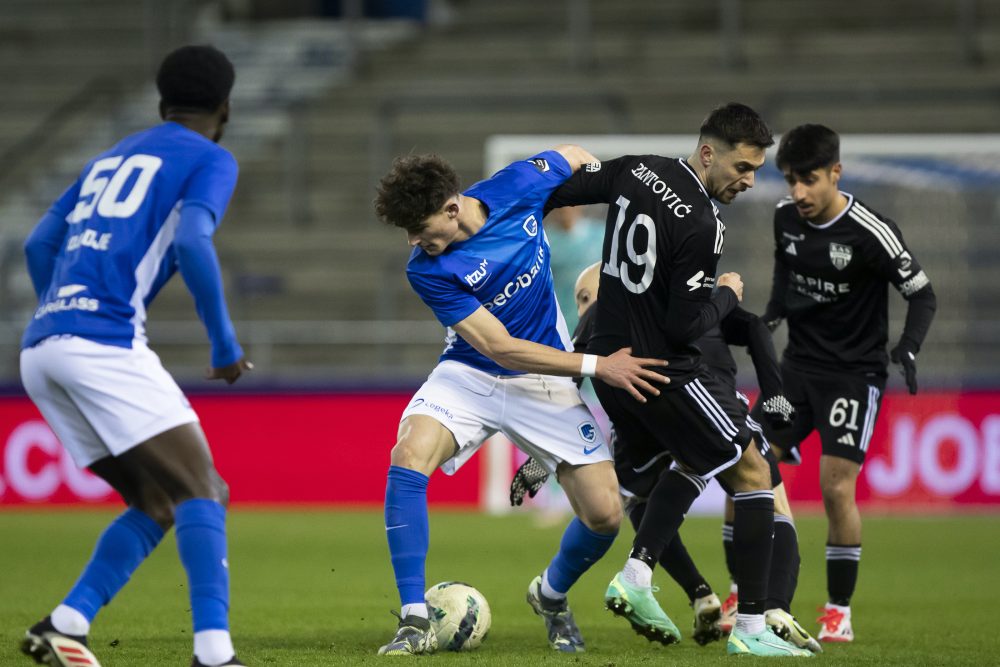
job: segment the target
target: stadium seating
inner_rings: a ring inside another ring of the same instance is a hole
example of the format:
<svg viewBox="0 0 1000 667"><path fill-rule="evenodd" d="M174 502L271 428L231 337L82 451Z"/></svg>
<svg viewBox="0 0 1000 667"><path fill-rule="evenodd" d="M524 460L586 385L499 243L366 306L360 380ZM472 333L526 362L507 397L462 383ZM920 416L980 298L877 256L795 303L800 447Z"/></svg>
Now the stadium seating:
<svg viewBox="0 0 1000 667"><path fill-rule="evenodd" d="M368 346L265 342L273 330L258 329L276 375L411 380L427 372L441 344L428 310L409 292L402 269L407 253L401 232L378 226L370 210L374 182L394 153L436 151L455 163L467 184L482 177L484 141L491 134L691 133L711 106L734 99L759 107L778 132L802 121L823 121L843 133L996 131L1000 99L1000 10L992 3L981 3L974 49L965 49L957 36L954 4L914 0L903 15L893 3L756 0L742 3L740 40L727 42L718 17L719 7L740 3L692 3L679 0L625 0L590 3L591 38L582 50L570 41L565 2L467 0L452 2L449 23L428 26L417 36L385 39L383 48L366 51L350 77L318 82L305 101L274 114L273 134L251 141L267 129L239 130L262 107L236 108L230 146L241 160L241 183L217 243L226 266L231 302L236 320L420 320L429 326L412 328L413 345ZM32 55L14 66L0 60L0 90L17 101L18 113L0 112L0 150L32 127L33 115L73 93L75 85L95 72L109 70L126 88L146 74L140 3L100 0L88 14L67 0L38 3L21 0L0 8L0 34L19 40ZM973 337L962 324L976 306L1000 307L996 280L969 292L970 270L988 269L987 254L970 251L984 229L948 228L947 207L920 225L902 193L875 205L898 218L949 307L931 336L930 374L945 383L976 374L975 355L962 347ZM766 236L735 232L727 248L727 267L741 270L755 294L748 303L758 308L771 278ZM189 300L177 280L153 310L154 321L191 319ZM171 345L162 348L167 362L193 371L202 364L203 350ZM269 51L244 39L234 55L239 67ZM209 42L222 31L254 31L258 27L225 25L203 34ZM55 52L28 43L41 39L67 43ZM972 269L955 271L956 255L972 263ZM283 76L311 76L308 64ZM25 229L38 214L23 209Z"/></svg>

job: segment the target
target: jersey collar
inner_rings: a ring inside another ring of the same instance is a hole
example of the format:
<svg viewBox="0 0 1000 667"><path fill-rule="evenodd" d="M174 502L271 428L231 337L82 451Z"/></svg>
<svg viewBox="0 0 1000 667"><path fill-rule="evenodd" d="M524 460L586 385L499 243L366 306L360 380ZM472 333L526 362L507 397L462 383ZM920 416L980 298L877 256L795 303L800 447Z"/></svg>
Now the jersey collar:
<svg viewBox="0 0 1000 667"><path fill-rule="evenodd" d="M697 184L699 188L707 199L711 200L711 198L700 179L684 158L677 158L677 160L682 167L690 174Z"/></svg>
<svg viewBox="0 0 1000 667"><path fill-rule="evenodd" d="M840 213L831 220L822 224L815 224L807 220L803 220L810 228L818 230L828 229L846 215L853 205L855 200L853 194L841 191L839 192L848 198L848 203Z"/></svg>

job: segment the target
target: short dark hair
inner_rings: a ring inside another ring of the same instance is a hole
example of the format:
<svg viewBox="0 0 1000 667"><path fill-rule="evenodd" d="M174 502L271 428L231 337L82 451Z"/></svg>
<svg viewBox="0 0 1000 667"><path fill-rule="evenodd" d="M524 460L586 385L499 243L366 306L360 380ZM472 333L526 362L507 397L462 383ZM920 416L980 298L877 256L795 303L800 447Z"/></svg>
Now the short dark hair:
<svg viewBox="0 0 1000 667"><path fill-rule="evenodd" d="M818 124L803 124L794 128L782 136L775 161L779 169L783 171L787 170L795 174L806 174L816 169L830 167L840 161L839 144L839 135L828 127Z"/></svg>
<svg viewBox="0 0 1000 667"><path fill-rule="evenodd" d="M231 62L224 53L211 46L205 45L189 45L178 48L167 55L161 63L156 78L156 85L161 97L161 104L166 108L194 109L199 111L214 112L228 99L235 80L235 71Z"/></svg>
<svg viewBox="0 0 1000 667"><path fill-rule="evenodd" d="M731 102L713 109L703 122L700 129L700 140L710 137L726 142L731 147L741 143L752 145L761 148L766 148L774 144L773 133L759 114L751 108L739 103Z"/></svg>
<svg viewBox="0 0 1000 667"><path fill-rule="evenodd" d="M376 216L385 223L402 228L412 233L420 232L427 218L439 210L448 199L459 193L460 181L457 173L447 161L435 154L398 156L393 162L390 171L379 181L374 202Z"/></svg>

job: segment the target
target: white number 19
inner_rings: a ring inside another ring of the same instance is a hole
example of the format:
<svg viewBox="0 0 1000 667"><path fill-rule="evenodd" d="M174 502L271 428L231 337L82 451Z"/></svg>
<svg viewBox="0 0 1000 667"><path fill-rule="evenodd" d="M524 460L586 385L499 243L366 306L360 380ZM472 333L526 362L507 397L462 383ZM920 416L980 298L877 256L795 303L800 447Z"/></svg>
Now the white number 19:
<svg viewBox="0 0 1000 667"><path fill-rule="evenodd" d="M611 244L609 260L603 267L603 273L619 278L625 287L632 293L640 294L646 291L652 282L656 263L656 233L654 221L647 214L638 214L629 225L626 235L626 250L629 262L644 269L638 283L631 280L626 260L622 259L619 266L619 234L624 224L630 200L623 196L619 196L616 202L619 208ZM644 226L647 233L647 246L645 252L638 254L635 250L635 232L638 225Z"/></svg>

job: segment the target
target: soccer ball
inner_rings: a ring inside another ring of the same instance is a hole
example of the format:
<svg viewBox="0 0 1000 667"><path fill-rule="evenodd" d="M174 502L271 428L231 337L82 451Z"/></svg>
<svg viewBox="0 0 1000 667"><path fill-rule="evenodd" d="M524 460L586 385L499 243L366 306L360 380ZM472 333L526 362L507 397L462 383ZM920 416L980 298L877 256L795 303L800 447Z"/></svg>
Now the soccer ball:
<svg viewBox="0 0 1000 667"><path fill-rule="evenodd" d="M446 581L433 586L425 592L431 626L436 635L439 648L455 651L464 651L476 649L485 639L491 625L491 611L488 603L480 591L465 583Z"/></svg>

